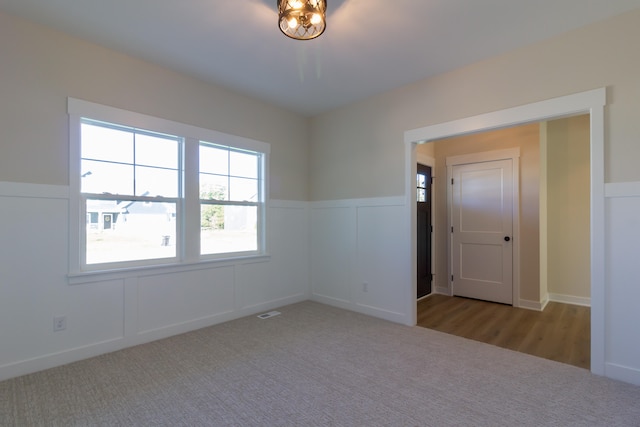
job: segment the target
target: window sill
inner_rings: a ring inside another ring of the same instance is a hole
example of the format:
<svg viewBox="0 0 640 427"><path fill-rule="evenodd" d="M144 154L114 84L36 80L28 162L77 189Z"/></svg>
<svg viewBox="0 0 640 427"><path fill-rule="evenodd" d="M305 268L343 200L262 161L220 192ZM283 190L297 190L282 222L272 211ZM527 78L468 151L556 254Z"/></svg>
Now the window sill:
<svg viewBox="0 0 640 427"><path fill-rule="evenodd" d="M119 280L129 278L181 272L208 269L247 264L268 262L271 257L267 254L256 255L228 258L204 259L196 261L167 264L151 265L129 267L104 270L95 270L74 272L70 272L67 276L69 285L76 285L94 282L114 280Z"/></svg>

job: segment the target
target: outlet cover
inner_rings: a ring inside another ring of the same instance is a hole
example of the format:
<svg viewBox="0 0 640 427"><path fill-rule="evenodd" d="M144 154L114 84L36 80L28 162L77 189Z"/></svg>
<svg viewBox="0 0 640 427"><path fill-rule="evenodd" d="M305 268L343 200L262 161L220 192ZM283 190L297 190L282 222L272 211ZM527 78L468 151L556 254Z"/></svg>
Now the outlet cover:
<svg viewBox="0 0 640 427"><path fill-rule="evenodd" d="M66 316L55 316L53 320L53 328L54 332L59 331L65 330L66 328Z"/></svg>

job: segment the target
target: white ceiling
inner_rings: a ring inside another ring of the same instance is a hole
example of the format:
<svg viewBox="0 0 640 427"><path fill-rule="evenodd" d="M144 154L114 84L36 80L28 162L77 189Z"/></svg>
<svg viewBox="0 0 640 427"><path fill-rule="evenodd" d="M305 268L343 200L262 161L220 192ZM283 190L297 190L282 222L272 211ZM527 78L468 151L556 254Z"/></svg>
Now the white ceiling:
<svg viewBox="0 0 640 427"><path fill-rule="evenodd" d="M0 10L129 54L309 116L450 70L640 7L640 0L328 0L328 21L326 33L312 41L294 41L281 34L277 23L276 0L0 0Z"/></svg>

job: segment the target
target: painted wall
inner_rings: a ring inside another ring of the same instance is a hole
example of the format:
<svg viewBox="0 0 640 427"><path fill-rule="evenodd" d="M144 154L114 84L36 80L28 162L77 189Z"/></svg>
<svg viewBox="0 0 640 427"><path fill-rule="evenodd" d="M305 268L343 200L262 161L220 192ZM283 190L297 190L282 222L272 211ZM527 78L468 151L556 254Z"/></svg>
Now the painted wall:
<svg viewBox="0 0 640 427"><path fill-rule="evenodd" d="M405 181L409 173L405 171L404 131L410 130L603 87L607 88L605 155L604 162L607 197L607 237L606 292L605 333L608 340L606 348L606 374L640 385L640 330L631 326L640 323L640 313L630 306L638 297L638 264L631 254L638 254L638 247L630 237L640 237L637 219L640 215L638 184L640 180L640 146L637 142L640 126L637 114L640 109L640 56L632 46L640 37L640 9L620 16L496 57L372 97L362 101L315 117L311 124L309 183L311 201L353 203L362 198L380 198L404 196ZM401 237L380 244L389 245L383 259L395 260L393 251L410 245ZM338 281L326 285L338 294L346 284ZM328 225L311 218L312 228L317 226L316 236ZM355 234L355 223L342 231L347 235ZM392 219L406 223L408 218L400 216ZM393 290L396 283L386 283L388 289ZM411 260L405 260L409 271Z"/></svg>
<svg viewBox="0 0 640 427"><path fill-rule="evenodd" d="M288 304L309 298L307 139L309 121L300 116L150 64L0 13L0 243L0 380L19 375ZM69 151L67 97L77 98L270 143L270 200L268 209L269 257L251 260L205 264L194 267L160 268L76 279L71 284L68 278L69 226ZM67 330L53 332L53 316L67 316Z"/></svg>
<svg viewBox="0 0 640 427"><path fill-rule="evenodd" d="M522 49L409 85L315 117L311 125L310 200L323 200L395 196L404 193L403 135L404 131L602 87L609 87L607 118L607 155L605 161L606 182L620 182L640 180L640 171L635 160L640 157L640 144L633 143L635 135L640 134L640 123L635 114L640 108L640 81L636 78L640 65L640 56L627 46L640 37L640 11L637 10ZM365 176L364 171L376 171Z"/></svg>
<svg viewBox="0 0 640 427"><path fill-rule="evenodd" d="M590 155L589 151L590 131L590 117L587 115L550 121L547 124L547 198L547 234L547 285L551 300L562 300L569 302L588 304L590 297L590 220L589 210L590 202Z"/></svg>
<svg viewBox="0 0 640 427"><path fill-rule="evenodd" d="M307 175L307 150L308 120L292 113L151 64L4 14L0 15L0 181L68 185L68 134L66 99L72 97L266 142L271 144L271 169L270 192L273 199L308 200Z"/></svg>

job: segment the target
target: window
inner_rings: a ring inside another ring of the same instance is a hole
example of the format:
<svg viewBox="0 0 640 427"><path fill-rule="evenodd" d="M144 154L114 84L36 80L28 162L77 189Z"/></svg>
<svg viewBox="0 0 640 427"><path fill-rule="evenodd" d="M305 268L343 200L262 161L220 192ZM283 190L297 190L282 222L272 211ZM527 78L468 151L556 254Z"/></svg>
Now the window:
<svg viewBox="0 0 640 427"><path fill-rule="evenodd" d="M82 203L88 221L84 235L85 265L147 260L152 259L176 259L176 222L178 202L182 197L180 181L180 151L182 139L175 136L164 135L128 127L105 123L83 118L81 122L81 155L80 188Z"/></svg>
<svg viewBox="0 0 640 427"><path fill-rule="evenodd" d="M202 254L217 254L231 252L257 251L258 247L258 215L260 196L260 154L205 142L201 142L199 153L199 177L201 220L201 233L200 238Z"/></svg>
<svg viewBox="0 0 640 427"><path fill-rule="evenodd" d="M265 251L265 184L268 144L73 99L69 99L71 139L71 183L72 224L71 249L72 253L71 272L100 271L140 266L187 264L240 257L264 255Z"/></svg>

